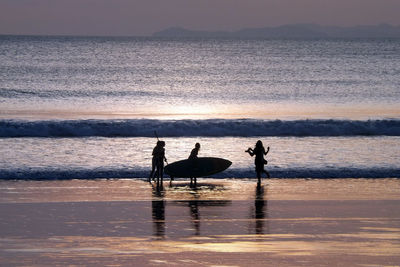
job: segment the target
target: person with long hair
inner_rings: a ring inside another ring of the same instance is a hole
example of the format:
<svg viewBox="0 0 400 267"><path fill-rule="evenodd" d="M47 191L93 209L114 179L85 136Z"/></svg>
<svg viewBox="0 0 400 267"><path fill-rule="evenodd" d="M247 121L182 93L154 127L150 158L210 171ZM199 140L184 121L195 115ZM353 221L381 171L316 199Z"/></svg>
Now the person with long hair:
<svg viewBox="0 0 400 267"><path fill-rule="evenodd" d="M255 167L257 175L259 185L261 182L261 174L264 173L267 175L267 178L270 178L270 174L265 170L264 166L268 163L264 158L268 153L270 149L268 146L266 151L261 140L258 140L255 145L254 149L250 148L248 148L245 152L249 153L250 157L255 155Z"/></svg>

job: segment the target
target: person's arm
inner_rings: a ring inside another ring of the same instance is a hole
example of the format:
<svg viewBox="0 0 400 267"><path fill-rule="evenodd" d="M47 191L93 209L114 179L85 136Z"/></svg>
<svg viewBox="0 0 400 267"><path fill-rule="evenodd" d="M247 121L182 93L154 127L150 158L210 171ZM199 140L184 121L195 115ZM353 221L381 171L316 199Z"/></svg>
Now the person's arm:
<svg viewBox="0 0 400 267"><path fill-rule="evenodd" d="M163 160L166 162L167 162L167 160L165 156L165 149L164 148L159 152L161 152L160 156L162 159Z"/></svg>
<svg viewBox="0 0 400 267"><path fill-rule="evenodd" d="M253 149L252 148L248 148L245 152L249 153L250 156L254 156L254 154L255 154Z"/></svg>
<svg viewBox="0 0 400 267"><path fill-rule="evenodd" d="M269 145L267 148L267 151L263 153L265 154L263 155L267 155L270 149Z"/></svg>

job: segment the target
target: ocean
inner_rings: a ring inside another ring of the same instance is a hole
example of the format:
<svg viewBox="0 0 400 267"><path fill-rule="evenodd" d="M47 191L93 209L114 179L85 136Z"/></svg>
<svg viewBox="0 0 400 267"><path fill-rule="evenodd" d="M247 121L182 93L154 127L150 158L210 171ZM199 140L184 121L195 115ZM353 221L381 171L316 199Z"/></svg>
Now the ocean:
<svg viewBox="0 0 400 267"><path fill-rule="evenodd" d="M187 158L196 141L202 144L199 156L223 157L232 161L232 167L212 178L255 178L254 160L244 151L260 140L271 149L267 157L267 168L273 178L400 178L400 40L337 39L299 40L213 39L172 39L164 38L0 36L0 179L49 180L58 179L135 178L147 178L151 165L151 152L156 142L155 131L166 143L166 156L169 162Z"/></svg>
<svg viewBox="0 0 400 267"><path fill-rule="evenodd" d="M400 40L271 40L66 37L0 36L0 215L0 263L6 266L68 266L72 265L111 266L189 266L307 266L400 265L400 199ZM225 158L233 162L229 169L209 177L201 177L195 187L182 177L170 183L166 176L163 187L146 181L151 169L152 151L157 141L157 136L164 141L168 163L187 158L197 142L201 144L199 155ZM253 159L244 151L254 146L258 139L271 149L266 157L271 178L257 182Z"/></svg>

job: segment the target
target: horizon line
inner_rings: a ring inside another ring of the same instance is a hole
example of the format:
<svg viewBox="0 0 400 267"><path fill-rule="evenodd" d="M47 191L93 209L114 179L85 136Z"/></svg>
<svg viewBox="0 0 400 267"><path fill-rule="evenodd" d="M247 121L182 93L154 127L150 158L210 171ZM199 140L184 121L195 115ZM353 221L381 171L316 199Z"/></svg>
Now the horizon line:
<svg viewBox="0 0 400 267"><path fill-rule="evenodd" d="M385 25L391 27L400 28L400 24L396 25L388 23L366 24L360 24L349 26L330 25L326 25L315 23L293 23L291 24L283 24L276 26L250 27L246 27L233 30L197 30L189 28L182 26L168 26L164 28L154 32L150 34L131 34L115 34L84 34L62 33L16 33L0 33L0 36L39 37L81 37L102 38L106 37L127 38L142 38L155 37L154 34L169 29L181 29L195 32L224 33L232 33L243 30L248 29L258 29L275 28L279 28L285 26L308 25L312 25L326 27L348 28L363 27L373 27ZM225 36L221 36L221 38L230 38ZM294 37L294 39L299 39L302 37ZM329 38L335 39L335 37L326 37ZM218 38L217 36L209 38ZM336 37L340 39L344 37L342 37ZM232 38L239 38L237 37L229 37ZM162 38L161 36L156 38Z"/></svg>

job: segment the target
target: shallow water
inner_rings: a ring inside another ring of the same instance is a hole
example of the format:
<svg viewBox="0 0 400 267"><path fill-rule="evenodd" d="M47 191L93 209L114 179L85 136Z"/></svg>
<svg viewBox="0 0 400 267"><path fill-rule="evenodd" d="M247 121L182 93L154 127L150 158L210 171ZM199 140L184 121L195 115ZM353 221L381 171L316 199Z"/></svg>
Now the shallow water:
<svg viewBox="0 0 400 267"><path fill-rule="evenodd" d="M87 138L22 138L0 139L0 148L3 152L0 162L0 175L3 179L16 178L32 179L79 178L102 178L147 177L151 166L151 154L154 144L154 138L112 138L91 137ZM267 156L268 162L267 168L271 173L273 177L310 177L315 178L348 177L399 177L400 156L398 152L399 137L306 137L302 138L286 137L263 137L264 144L270 146L271 150ZM202 137L200 138L163 138L166 142L166 157L170 163L187 157L196 142L200 142L202 147L198 156L209 156L225 158L232 161L232 167L214 177L228 177L245 178L254 176L254 159L244 152L248 147L253 147L258 138L238 138L230 137L216 138Z"/></svg>

